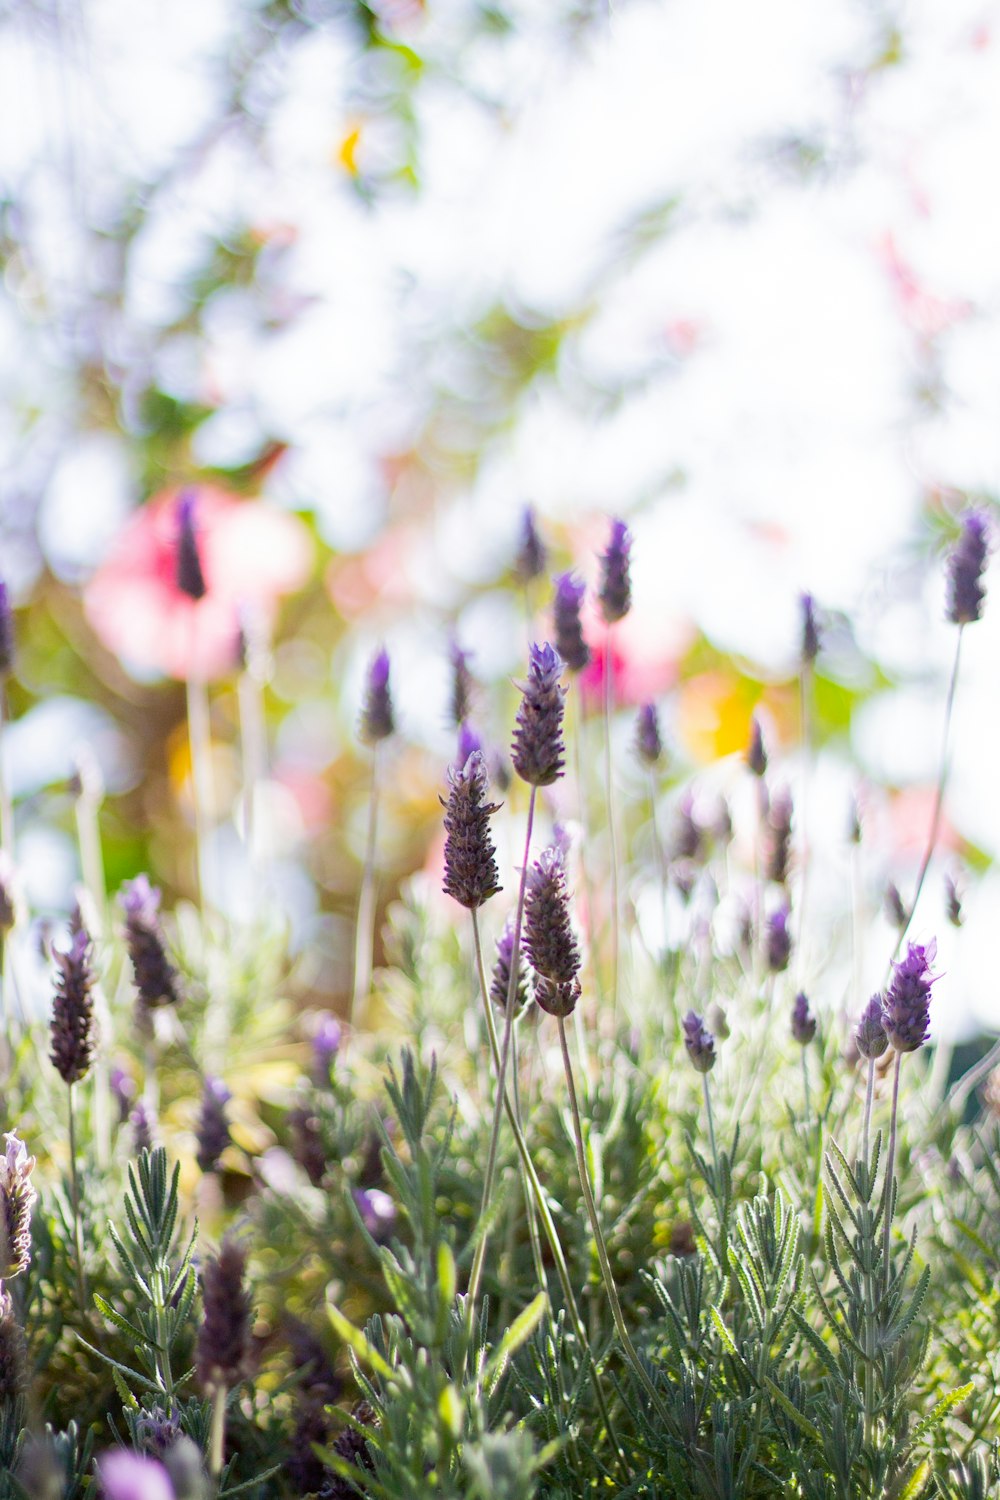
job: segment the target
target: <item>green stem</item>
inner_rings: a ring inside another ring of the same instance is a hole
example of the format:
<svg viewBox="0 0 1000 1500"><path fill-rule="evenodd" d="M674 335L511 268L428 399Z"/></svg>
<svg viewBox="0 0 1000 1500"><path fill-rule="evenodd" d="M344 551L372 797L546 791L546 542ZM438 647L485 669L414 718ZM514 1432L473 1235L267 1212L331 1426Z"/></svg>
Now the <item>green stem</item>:
<svg viewBox="0 0 1000 1500"><path fill-rule="evenodd" d="M68 1086L68 1112L71 1200L73 1213L77 1295L81 1317L86 1320L88 1316L88 1294L83 1259L83 1240L80 1209L80 1200L75 1112L75 1083Z"/></svg>
<svg viewBox="0 0 1000 1500"><path fill-rule="evenodd" d="M706 1112L706 1117L715 1175L717 1186L719 1181L719 1166L713 1118L707 1072L702 1072L703 1094Z"/></svg>
<svg viewBox="0 0 1000 1500"><path fill-rule="evenodd" d="M225 1422L227 1391L225 1386L220 1386L214 1391L209 1450L209 1471L215 1479L221 1474L224 1464L225 1430Z"/></svg>
<svg viewBox="0 0 1000 1500"><path fill-rule="evenodd" d="M796 971L800 988L804 969L805 923L809 867L808 810L812 743L809 689L813 679L811 663L804 661L799 676L800 704L800 725L803 759L801 792L798 820L800 833L799 844L800 865L798 942L796 946Z"/></svg>
<svg viewBox="0 0 1000 1500"><path fill-rule="evenodd" d="M884 1183L885 1202L884 1209L883 1266L884 1289L888 1294L890 1270L889 1265L890 1237L894 1187L893 1176L895 1157L897 1126L899 1079L902 1053L897 1051L895 1058L889 1144Z"/></svg>
<svg viewBox="0 0 1000 1500"><path fill-rule="evenodd" d="M558 1023L563 1062L572 1113L575 1150L581 1186L596 1246L605 1288L613 1318L623 1350L639 1381L666 1424L669 1420L656 1388L642 1363L631 1339L620 1304L604 1237L592 1191L584 1151L582 1125L570 1056L567 1043L564 1017L558 1016Z"/></svg>
<svg viewBox="0 0 1000 1500"><path fill-rule="evenodd" d="M590 966L594 982L599 1014L604 1015L606 997L602 979L600 959L600 935L597 924L590 866L586 853L588 842L588 813L586 787L584 776L582 745L586 719L584 711L584 696L581 676L577 673L576 720L572 737L575 778L578 796L581 831L581 868L584 904L587 925Z"/></svg>
<svg viewBox="0 0 1000 1500"><path fill-rule="evenodd" d="M348 1020L359 1029L364 1018L366 1002L370 992L373 960L375 893L375 861L379 791L379 744L373 745L372 778L364 864L355 935L354 973L351 1004Z"/></svg>
<svg viewBox="0 0 1000 1500"><path fill-rule="evenodd" d="M604 705L604 769L606 812L608 825L610 869L612 1013L616 1029L619 1015L620 966L620 945L619 941L620 905L617 838L613 799L611 723L614 700L614 668L612 652L611 626L607 625L605 640Z"/></svg>
<svg viewBox="0 0 1000 1500"><path fill-rule="evenodd" d="M802 1066L804 1089L804 1117L807 1128L809 1127L811 1112L810 1101L810 1095L807 1060L808 1047L801 1047Z"/></svg>
<svg viewBox="0 0 1000 1500"><path fill-rule="evenodd" d="M215 804L211 757L211 730L207 685L198 678L188 678L186 685L187 716L195 818L197 870L200 902L203 914L214 899L214 872L210 841L215 815Z"/></svg>
<svg viewBox="0 0 1000 1500"><path fill-rule="evenodd" d="M875 1058L869 1058L863 1130L863 1159L867 1167L869 1160L870 1124L873 1099L875 1067Z"/></svg>
<svg viewBox="0 0 1000 1500"><path fill-rule="evenodd" d="M260 802L261 790L267 774L267 740L261 681L251 667L239 674L237 691L238 697L243 789L243 817L244 839L249 854L255 902L261 899L261 879L267 867L268 852L263 835Z"/></svg>

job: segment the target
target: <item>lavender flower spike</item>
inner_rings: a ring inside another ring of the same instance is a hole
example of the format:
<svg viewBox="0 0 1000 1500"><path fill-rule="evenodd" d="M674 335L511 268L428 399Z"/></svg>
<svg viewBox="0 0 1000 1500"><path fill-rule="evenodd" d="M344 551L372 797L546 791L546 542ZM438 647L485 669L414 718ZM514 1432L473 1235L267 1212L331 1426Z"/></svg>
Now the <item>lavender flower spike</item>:
<svg viewBox="0 0 1000 1500"><path fill-rule="evenodd" d="M818 655L820 648L820 637L815 608L815 600L810 593L801 593L800 604L802 620L801 658L804 665L812 664Z"/></svg>
<svg viewBox="0 0 1000 1500"><path fill-rule="evenodd" d="M195 511L197 496L196 490L184 490L176 502L176 516L178 529L176 569L176 580L178 589L194 601L202 599L208 591L203 571L196 533Z"/></svg>
<svg viewBox="0 0 1000 1500"><path fill-rule="evenodd" d="M817 1022L810 1009L808 999L804 992L800 992L796 997L793 1005L791 1021L791 1029L794 1040L802 1047L809 1045L815 1037L817 1028Z"/></svg>
<svg viewBox="0 0 1000 1500"><path fill-rule="evenodd" d="M30 1182L30 1175L35 1165L35 1157L28 1157L26 1144L19 1140L15 1131L4 1135L6 1145L4 1153L0 1158L0 1280L6 1280L26 1270L31 1259L31 1242L30 1221L32 1208L38 1197Z"/></svg>
<svg viewBox="0 0 1000 1500"><path fill-rule="evenodd" d="M553 599L553 626L556 647L567 669L576 674L588 666L591 659L591 650L583 635L581 616L581 608L586 586L574 579L572 573L565 573L555 579L555 591Z"/></svg>
<svg viewBox="0 0 1000 1500"><path fill-rule="evenodd" d="M716 1059L715 1046L715 1039L705 1026L702 1018L692 1008L682 1020L685 1046L692 1064L699 1073L708 1073L714 1067Z"/></svg>
<svg viewBox="0 0 1000 1500"><path fill-rule="evenodd" d="M342 1028L335 1016L328 1012L322 1012L312 1036L313 1075L317 1084L323 1088L330 1084L332 1064L340 1048L342 1037Z"/></svg>
<svg viewBox="0 0 1000 1500"><path fill-rule="evenodd" d="M246 1255L234 1241L226 1239L217 1258L206 1263L203 1274L203 1296L204 1318L197 1342L197 1371L199 1380L204 1389L215 1392L221 1387L230 1388L244 1379L249 1372L251 1311L249 1294L244 1287Z"/></svg>
<svg viewBox="0 0 1000 1500"><path fill-rule="evenodd" d="M12 1296L0 1286L0 1410L26 1392L29 1380L28 1356L25 1338L16 1316Z"/></svg>
<svg viewBox="0 0 1000 1500"><path fill-rule="evenodd" d="M496 958L490 986L490 998L502 1012L506 1008L514 946L514 923L509 916L502 932L496 943ZM514 1015L520 1013L530 998L527 972L524 964L519 964L517 983L514 996Z"/></svg>
<svg viewBox="0 0 1000 1500"><path fill-rule="evenodd" d="M870 998L860 1018L856 1029L855 1038L859 1054L867 1060L876 1060L882 1056L889 1045L884 1023L883 998L882 993L876 992Z"/></svg>
<svg viewBox="0 0 1000 1500"><path fill-rule="evenodd" d="M134 982L143 1006L150 1010L178 1002L179 996L176 971L167 959L164 942L158 919L160 892L151 886L147 876L141 874L122 888L121 902L125 912L126 944L133 969Z"/></svg>
<svg viewBox="0 0 1000 1500"><path fill-rule="evenodd" d="M203 1174L215 1170L223 1153L231 1139L228 1120L225 1107L232 1096L225 1084L218 1078L205 1078L201 1109L197 1130L197 1163Z"/></svg>
<svg viewBox="0 0 1000 1500"><path fill-rule="evenodd" d="M461 727L469 715L472 704L474 681L468 663L470 654L462 649L454 639L449 647L449 657L452 673L451 692L449 710L451 722L455 728Z"/></svg>
<svg viewBox="0 0 1000 1500"><path fill-rule="evenodd" d="M768 967L772 973L782 972L787 968L791 954L792 942L787 926L790 913L788 906L782 906L770 915L767 922L767 935L766 946Z"/></svg>
<svg viewBox="0 0 1000 1500"><path fill-rule="evenodd" d="M759 719L754 715L751 720L751 729L750 740L746 754L746 762L752 773L759 778L763 778L766 772L768 764L768 758L763 741L762 731Z"/></svg>
<svg viewBox="0 0 1000 1500"><path fill-rule="evenodd" d="M13 669L15 654L13 615L7 584L0 579L0 680L9 676Z"/></svg>
<svg viewBox="0 0 1000 1500"><path fill-rule="evenodd" d="M501 805L485 801L488 779L483 755L476 750L463 768L449 772L450 789L444 822L446 832L443 889L465 908L476 909L500 889L494 846L490 837L489 818Z"/></svg>
<svg viewBox="0 0 1000 1500"><path fill-rule="evenodd" d="M539 978L536 984L535 997L541 1007L551 1014L564 1017L573 1011L581 991L578 975L581 964L580 954L572 928L568 892L562 856L558 849L551 847L542 852L528 873L524 913L524 950Z"/></svg>
<svg viewBox="0 0 1000 1500"><path fill-rule="evenodd" d="M547 550L538 532L533 507L526 506L523 513L518 547L514 563L514 571L517 579L522 585L526 585L542 575L545 570L547 561Z"/></svg>
<svg viewBox="0 0 1000 1500"><path fill-rule="evenodd" d="M641 760L648 766L654 766L661 757L663 747L658 718L655 705L651 703L644 703L639 710L636 729L636 750Z"/></svg>
<svg viewBox="0 0 1000 1500"><path fill-rule="evenodd" d="M621 619L628 613L631 606L631 588L629 566L629 557L632 539L626 524L620 520L613 520L608 547L601 558L601 579L598 595L602 616L607 624L611 624Z"/></svg>
<svg viewBox="0 0 1000 1500"><path fill-rule="evenodd" d="M793 810L791 794L787 787L781 787L772 797L767 816L767 852L765 874L767 879L781 886L787 883L789 868Z"/></svg>
<svg viewBox="0 0 1000 1500"><path fill-rule="evenodd" d="M980 619L985 595L982 576L987 557L989 541L988 527L985 513L975 510L966 513L962 521L962 534L948 560L947 618L955 624L964 625Z"/></svg>
<svg viewBox="0 0 1000 1500"><path fill-rule="evenodd" d="M395 730L395 719L389 684L390 664L388 653L383 649L376 653L369 666L359 729L360 737L365 744L374 745L392 735Z"/></svg>
<svg viewBox="0 0 1000 1500"><path fill-rule="evenodd" d="M91 938L86 929L82 926L74 933L69 951L54 953L59 968L51 1025L51 1062L68 1086L86 1077L93 1059L96 1039L93 993L94 976L91 967Z"/></svg>
<svg viewBox="0 0 1000 1500"><path fill-rule="evenodd" d="M560 683L563 661L549 643L529 646L529 678L522 688L522 700L517 712L512 748L512 761L516 772L529 785L546 786L556 781L563 772L565 750L562 732L565 690Z"/></svg>
<svg viewBox="0 0 1000 1500"><path fill-rule="evenodd" d="M884 1001L884 1025L889 1042L897 1052L915 1051L926 1041L929 1034L929 1007L931 988L937 977L930 974L930 968L936 955L936 940L925 946L909 943L905 959L893 964L894 973Z"/></svg>

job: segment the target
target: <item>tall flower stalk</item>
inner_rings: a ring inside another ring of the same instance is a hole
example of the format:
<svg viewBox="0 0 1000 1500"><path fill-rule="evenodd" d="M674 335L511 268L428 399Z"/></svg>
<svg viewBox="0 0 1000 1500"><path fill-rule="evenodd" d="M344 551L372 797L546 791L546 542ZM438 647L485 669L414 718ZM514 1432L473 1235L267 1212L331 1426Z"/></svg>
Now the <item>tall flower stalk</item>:
<svg viewBox="0 0 1000 1500"><path fill-rule="evenodd" d="M929 1007L932 986L937 978L929 973L936 954L936 940L925 946L910 943L904 960L893 964L893 976L887 991L883 1007L883 1024L888 1042L895 1050L895 1057L888 1157L886 1165L886 1201L884 1211L883 1267L886 1289L889 1283L889 1254L893 1196L894 1192L893 1177L897 1136L898 1092L902 1053L918 1050L928 1038L930 1026Z"/></svg>
<svg viewBox="0 0 1000 1500"><path fill-rule="evenodd" d="M246 1255L234 1241L225 1240L218 1255L207 1262L203 1275L203 1321L197 1342L197 1369L199 1381L212 1399L212 1418L209 1445L209 1471L215 1479L222 1473L225 1457L225 1415L228 1392L249 1374L251 1305L249 1294L245 1288Z"/></svg>
<svg viewBox="0 0 1000 1500"><path fill-rule="evenodd" d="M92 1063L96 1044L93 992L94 977L91 965L91 940L77 913L69 950L55 953L58 971L51 1027L51 1061L68 1088L68 1124L70 1159L70 1176L78 1302L81 1317L87 1317L88 1303L83 1253L76 1118L76 1085L86 1076Z"/></svg>
<svg viewBox="0 0 1000 1500"><path fill-rule="evenodd" d="M378 809L380 789L380 747L395 731L395 716L390 687L390 662L386 650L380 649L369 664L359 732L361 740L372 748L372 769L364 861L356 922L353 983L349 1018L356 1026L361 1024L371 986L373 959L375 904L375 875Z"/></svg>
<svg viewBox="0 0 1000 1500"><path fill-rule="evenodd" d="M611 969L614 1019L618 1017L620 978L620 921L619 863L613 789L612 746L612 718L615 701L612 627L627 614L631 606L630 557L631 535L623 520L614 520L612 525L609 543L601 558L601 575L598 597L601 614L606 626L604 672L604 762L605 796L609 843L611 914Z"/></svg>

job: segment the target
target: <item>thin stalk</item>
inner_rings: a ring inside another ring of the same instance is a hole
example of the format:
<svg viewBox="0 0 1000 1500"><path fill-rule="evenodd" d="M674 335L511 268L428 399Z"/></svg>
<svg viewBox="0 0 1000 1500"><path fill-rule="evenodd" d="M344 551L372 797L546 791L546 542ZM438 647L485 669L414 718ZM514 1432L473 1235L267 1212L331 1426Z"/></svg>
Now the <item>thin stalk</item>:
<svg viewBox="0 0 1000 1500"><path fill-rule="evenodd" d="M506 1094L506 1079L513 1028L514 1003L517 989L521 936L528 868L537 788L532 784L530 793L524 854L519 887L504 1022L504 1032L496 1088L496 1094L484 1181L481 1216L485 1216L493 1198L501 1118ZM469 1279L467 1302L470 1341L475 1324L475 1311L488 1237L484 1232L477 1243ZM477 922L475 927L477 951L481 951ZM486 1002L488 1008L490 1001L487 993Z"/></svg>
<svg viewBox="0 0 1000 1500"><path fill-rule="evenodd" d="M621 1464L627 1469L627 1459L614 1428L596 1365L590 1349L558 1232L530 1154L516 1113L506 1090L503 1091L503 1105L514 1136L525 1198L533 1200L552 1255L568 1315L587 1366L600 1413L609 1438ZM490 1047L496 1073L500 1074L501 1054L482 958L481 945L477 945L477 963ZM538 1289L547 1291L544 1273Z"/></svg>
<svg viewBox="0 0 1000 1500"><path fill-rule="evenodd" d="M599 950L599 933L596 922L593 886L589 863L586 857L588 841L588 826L586 786L584 776L582 746L585 722L582 676L577 673L576 720L572 736L574 771L579 804L579 819L582 832L581 865L584 905L589 940L588 945L591 972L593 977L599 1013L604 1015L606 996L602 979Z"/></svg>
<svg viewBox="0 0 1000 1500"><path fill-rule="evenodd" d="M260 794L267 772L267 740L261 680L249 666L239 674L237 690L241 744L243 820L244 839L249 856L255 902L259 902L261 895L261 876L266 869L269 851L266 847L260 805Z"/></svg>
<svg viewBox="0 0 1000 1500"><path fill-rule="evenodd" d="M796 947L796 971L799 987L801 986L804 963L804 944L809 866L808 813L812 747L812 720L810 712L810 689L813 679L811 662L804 661L799 675L800 734L802 747L803 763L798 819L800 835L799 842L800 876L799 901L799 941Z"/></svg>
<svg viewBox="0 0 1000 1500"><path fill-rule="evenodd" d="M899 952L913 919L920 897L927 872L937 844L944 793L947 779L950 730L957 685L964 625L959 625L955 653L946 702L939 768L929 836L919 871L913 898L905 921L898 935L892 958Z"/></svg>
<svg viewBox="0 0 1000 1500"><path fill-rule="evenodd" d="M191 676L186 683L187 718L193 784L199 896L203 913L216 897L214 873L210 839L215 817L215 801L211 757L211 730L207 687L204 681Z"/></svg>
<svg viewBox="0 0 1000 1500"><path fill-rule="evenodd" d="M370 992L373 961L375 896L375 859L377 832L377 818L380 786L379 769L379 745L376 741L372 754L372 777L364 864L355 935L354 977L351 1005L348 1020L359 1028L364 1017L364 1007Z"/></svg>
<svg viewBox="0 0 1000 1500"><path fill-rule="evenodd" d="M810 1098L807 1058L808 1047L801 1047L802 1068L804 1089L804 1117L807 1128L809 1126L811 1113Z"/></svg>
<svg viewBox="0 0 1000 1500"><path fill-rule="evenodd" d="M4 737L4 729L8 719L7 689L5 681L0 681L0 848L12 863L14 856L14 831L13 806L2 754L2 745Z"/></svg>
<svg viewBox="0 0 1000 1500"><path fill-rule="evenodd" d="M620 963L619 929L620 925L620 898L617 838L613 799L611 723L614 700L614 669L611 638L611 626L607 625L605 640L604 703L604 770L606 810L608 826L610 870L611 921L612 1015L616 1029L619 1015Z"/></svg>
<svg viewBox="0 0 1000 1500"><path fill-rule="evenodd" d="M866 1164L866 1170L869 1159L870 1143L870 1125L874 1090L875 1058L869 1058L863 1130L863 1159Z"/></svg>
<svg viewBox="0 0 1000 1500"><path fill-rule="evenodd" d="M209 1471L215 1479L221 1474L224 1464L225 1419L227 1396L226 1386L219 1386L214 1390L209 1450Z"/></svg>
<svg viewBox="0 0 1000 1500"><path fill-rule="evenodd" d="M566 1034L564 1017L558 1016L560 1042L573 1122L574 1143L581 1186L596 1246L606 1293L622 1347L639 1381L664 1421L669 1420L655 1386L642 1363L631 1339L620 1304L604 1237L592 1191L584 1151L582 1125Z"/></svg>
<svg viewBox="0 0 1000 1500"><path fill-rule="evenodd" d="M716 1180L719 1176L719 1166L713 1118L707 1072L702 1072L703 1092L711 1151Z"/></svg>
<svg viewBox="0 0 1000 1500"><path fill-rule="evenodd" d="M83 1260L83 1241L80 1208L80 1200L75 1113L75 1083L68 1086L68 1113L71 1197L74 1227L74 1244L76 1267L77 1298L81 1316L85 1321L88 1316L88 1295Z"/></svg>
<svg viewBox="0 0 1000 1500"><path fill-rule="evenodd" d="M887 1294L889 1283L889 1259L893 1190L893 1177L896 1142L900 1068L902 1053L897 1051L895 1059L889 1144L884 1183L885 1201L884 1218L883 1257L884 1287Z"/></svg>

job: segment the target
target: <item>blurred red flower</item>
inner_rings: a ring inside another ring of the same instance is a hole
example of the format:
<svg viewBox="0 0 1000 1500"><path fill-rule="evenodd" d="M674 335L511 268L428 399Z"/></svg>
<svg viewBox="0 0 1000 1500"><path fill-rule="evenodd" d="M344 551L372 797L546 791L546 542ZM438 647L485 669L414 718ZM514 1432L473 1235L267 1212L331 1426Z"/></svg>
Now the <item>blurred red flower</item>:
<svg viewBox="0 0 1000 1500"><path fill-rule="evenodd" d="M101 641L128 667L142 673L157 672L180 679L210 680L233 670L237 656L243 612L257 629L270 629L280 597L301 587L311 572L313 549L309 535L302 521L261 501L244 500L218 486L200 485L163 490L136 510L85 590L84 603L88 619ZM182 495L194 496L192 514L206 593L196 601L180 589L177 582L179 524L178 501Z"/></svg>

